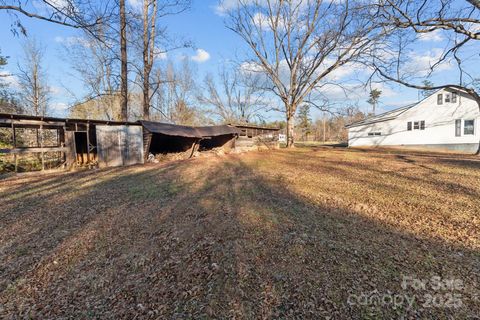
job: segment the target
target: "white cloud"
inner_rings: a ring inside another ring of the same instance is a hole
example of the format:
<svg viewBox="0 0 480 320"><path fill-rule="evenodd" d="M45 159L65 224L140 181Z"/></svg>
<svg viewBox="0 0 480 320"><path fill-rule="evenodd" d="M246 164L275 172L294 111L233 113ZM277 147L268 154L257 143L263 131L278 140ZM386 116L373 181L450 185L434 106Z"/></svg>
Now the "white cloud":
<svg viewBox="0 0 480 320"><path fill-rule="evenodd" d="M88 39L76 36L63 37L61 36L56 36L54 39L55 42L66 45L67 46L73 46L77 44L79 44L86 48L91 46L92 44Z"/></svg>
<svg viewBox="0 0 480 320"><path fill-rule="evenodd" d="M133 10L137 12L141 12L143 8L143 1L141 0L128 0L127 2Z"/></svg>
<svg viewBox="0 0 480 320"><path fill-rule="evenodd" d="M240 4L240 0L221 0L219 4L213 7L214 11L217 15L224 16L228 12L236 8ZM267 0L242 0L241 3L242 6L246 6L253 5L262 7L266 8L268 3ZM308 1L302 0L290 0L292 8L297 6L304 7L308 7ZM343 0L330 0L334 3L338 3Z"/></svg>
<svg viewBox="0 0 480 320"><path fill-rule="evenodd" d="M438 30L438 29L431 32L425 33L421 33L418 35L418 39L421 41L423 41L428 42L426 41L433 42L440 42L444 40L445 39L442 34L441 30Z"/></svg>
<svg viewBox="0 0 480 320"><path fill-rule="evenodd" d="M384 83L373 83L372 85L372 89L377 89L381 91L382 91L381 96L383 98L389 98L394 97L398 95L398 91L396 91L389 86ZM367 92L367 97L369 93L370 92Z"/></svg>
<svg viewBox="0 0 480 320"><path fill-rule="evenodd" d="M408 55L409 61L406 65L404 71L410 74L415 75L421 77L428 75L432 66L437 63L442 56L444 51L440 48L436 48L423 52L413 52ZM453 64L448 59L439 64L435 66L435 71L438 72L449 70L453 68Z"/></svg>
<svg viewBox="0 0 480 320"><path fill-rule="evenodd" d="M55 11L52 7L55 7L59 11L68 12L72 12L77 10L74 1L60 0L52 0L48 1L48 5L45 1L38 0L34 0L33 2L32 0L32 5L37 9L39 14L42 15L52 15L52 12Z"/></svg>
<svg viewBox="0 0 480 320"><path fill-rule="evenodd" d="M229 11L236 8L238 6L239 2L238 0L223 0L217 5L213 7L216 14L222 16L226 14ZM244 2L246 3L250 3L254 1L252 0L246 0Z"/></svg>
<svg viewBox="0 0 480 320"><path fill-rule="evenodd" d="M18 78L11 72L7 70L2 70L4 71L0 71L0 81L15 89L17 89L20 87Z"/></svg>
<svg viewBox="0 0 480 320"><path fill-rule="evenodd" d="M370 88L363 85L350 83L335 84L331 83L327 83L321 86L317 91L324 97L333 102L344 101L357 101L364 102L369 98ZM381 100L398 96L398 92L394 90L385 83L372 83L372 89L377 89L382 91L381 96Z"/></svg>
<svg viewBox="0 0 480 320"><path fill-rule="evenodd" d="M270 29L270 22L267 16L261 13L255 13L255 15L253 17L253 22L256 26L261 28L262 29Z"/></svg>
<svg viewBox="0 0 480 320"><path fill-rule="evenodd" d="M51 104L48 109L49 109L48 112L54 116L58 116L62 117L66 115L69 108L69 105L63 102L57 102Z"/></svg>
<svg viewBox="0 0 480 320"><path fill-rule="evenodd" d="M56 86L50 86L50 92L54 95L63 95L65 90L64 89L64 88Z"/></svg>
<svg viewBox="0 0 480 320"><path fill-rule="evenodd" d="M196 55L192 56L191 59L192 60L196 62L201 63L205 62L210 59L210 55L206 50L202 49L197 49L196 51Z"/></svg>
<svg viewBox="0 0 480 320"><path fill-rule="evenodd" d="M468 30L471 32L476 33L480 32L480 24L473 24L473 23L467 27L467 31Z"/></svg>
<svg viewBox="0 0 480 320"><path fill-rule="evenodd" d="M240 70L246 74L256 72L262 72L263 70L263 69L259 63L253 62L243 62L240 67Z"/></svg>
<svg viewBox="0 0 480 320"><path fill-rule="evenodd" d="M154 50L154 54L155 58L156 58L160 60L165 60L169 57L168 56L166 51L160 48L156 47Z"/></svg>

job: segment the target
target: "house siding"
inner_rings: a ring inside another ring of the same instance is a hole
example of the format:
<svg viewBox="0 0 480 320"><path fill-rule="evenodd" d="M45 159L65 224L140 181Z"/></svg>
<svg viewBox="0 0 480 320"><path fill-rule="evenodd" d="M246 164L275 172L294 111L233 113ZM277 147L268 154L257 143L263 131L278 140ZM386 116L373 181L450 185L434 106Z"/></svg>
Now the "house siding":
<svg viewBox="0 0 480 320"><path fill-rule="evenodd" d="M446 102L444 97L442 106L437 104L437 94L441 93L444 95L453 91L449 89L439 91L398 115L395 119L374 123L349 127L349 147L384 146L403 147L421 149L435 149L447 151L454 151L468 153L475 153L478 149L480 137L480 113L477 104L474 99L464 93L458 92L457 103ZM474 135L464 135L464 120L475 120ZM411 122L420 121L425 121L425 130L407 130L407 124ZM455 119L462 119L461 136L455 136ZM373 132L381 132L379 136L368 136Z"/></svg>

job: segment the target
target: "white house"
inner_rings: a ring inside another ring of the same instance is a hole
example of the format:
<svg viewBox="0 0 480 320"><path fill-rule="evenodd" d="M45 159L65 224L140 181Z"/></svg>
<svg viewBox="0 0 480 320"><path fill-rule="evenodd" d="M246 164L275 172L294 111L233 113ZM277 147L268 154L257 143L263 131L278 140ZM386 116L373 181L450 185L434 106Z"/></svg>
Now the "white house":
<svg viewBox="0 0 480 320"><path fill-rule="evenodd" d="M349 147L370 147L375 146L396 147L420 149L434 149L440 151L450 151L466 153L476 153L479 148L480 135L479 131L480 113L479 108L475 100L465 92L450 88L445 88L437 91L419 102L347 125L348 131L348 141Z"/></svg>

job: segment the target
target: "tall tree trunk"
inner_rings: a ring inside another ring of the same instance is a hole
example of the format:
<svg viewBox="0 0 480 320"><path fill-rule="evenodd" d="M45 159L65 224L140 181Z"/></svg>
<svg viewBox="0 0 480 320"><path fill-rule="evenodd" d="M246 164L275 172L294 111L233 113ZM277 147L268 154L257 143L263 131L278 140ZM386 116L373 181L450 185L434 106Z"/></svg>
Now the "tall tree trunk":
<svg viewBox="0 0 480 320"><path fill-rule="evenodd" d="M120 119L127 122L128 116L128 80L127 57L127 51L126 28L125 0L119 0L120 14L120 40L121 62L121 100L120 104L121 110Z"/></svg>
<svg viewBox="0 0 480 320"><path fill-rule="evenodd" d="M480 112L480 93L478 93L475 89L469 88L464 88L465 91L474 99L477 104L479 112ZM480 141L476 152L475 155L480 155ZM475 120L475 125L477 125L476 122Z"/></svg>
<svg viewBox="0 0 480 320"><path fill-rule="evenodd" d="M148 121L150 117L150 104L151 100L150 91L150 77L155 57L154 53L155 47L156 22L157 8L157 0L144 0L143 5L143 89L143 118ZM150 3L153 7L151 14L149 14Z"/></svg>
<svg viewBox="0 0 480 320"><path fill-rule="evenodd" d="M143 65L143 116L144 120L149 120L150 116L150 96L149 91L150 87L149 74L149 39L150 41L149 32L149 9L149 0L144 0L143 3Z"/></svg>
<svg viewBox="0 0 480 320"><path fill-rule="evenodd" d="M287 143L286 147L289 148L293 148L294 146L294 130L295 118L294 113L287 111Z"/></svg>
<svg viewBox="0 0 480 320"><path fill-rule="evenodd" d="M145 77L144 76L143 83L143 119L145 120L149 120L150 118L150 94L149 85L150 87L149 79ZM145 70L144 73L145 75Z"/></svg>
<svg viewBox="0 0 480 320"><path fill-rule="evenodd" d="M32 78L33 90L33 103L34 115L39 117L40 113L39 92L38 87L38 68L36 60L34 63L33 70ZM38 131L37 129L37 133L38 135ZM37 140L38 142L38 138L37 136Z"/></svg>

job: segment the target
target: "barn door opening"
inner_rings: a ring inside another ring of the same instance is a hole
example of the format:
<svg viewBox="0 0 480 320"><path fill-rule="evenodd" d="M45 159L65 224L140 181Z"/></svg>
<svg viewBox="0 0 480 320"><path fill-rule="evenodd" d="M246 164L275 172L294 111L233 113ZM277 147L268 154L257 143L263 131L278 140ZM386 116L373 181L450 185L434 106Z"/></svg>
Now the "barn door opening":
<svg viewBox="0 0 480 320"><path fill-rule="evenodd" d="M75 144L76 160L78 164L84 164L88 163L88 145L87 132L75 132L74 135L75 140Z"/></svg>

